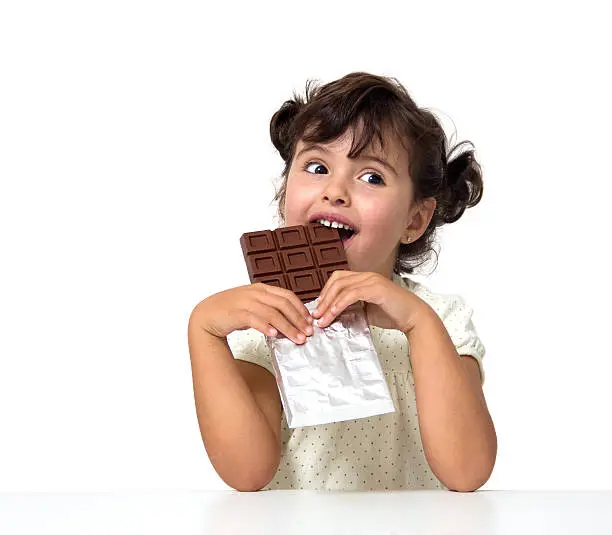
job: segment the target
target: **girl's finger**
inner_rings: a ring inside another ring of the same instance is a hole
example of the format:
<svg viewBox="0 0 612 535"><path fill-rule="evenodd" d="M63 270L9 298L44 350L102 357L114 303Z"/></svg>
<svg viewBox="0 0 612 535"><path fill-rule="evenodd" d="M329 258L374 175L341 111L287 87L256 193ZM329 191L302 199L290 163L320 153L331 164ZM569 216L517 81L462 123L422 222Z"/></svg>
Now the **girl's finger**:
<svg viewBox="0 0 612 535"><path fill-rule="evenodd" d="M254 309L247 312L247 323L249 327L255 329L265 335L270 336L278 336L278 329L275 328L270 321L267 321L267 315L263 304L261 308Z"/></svg>
<svg viewBox="0 0 612 535"><path fill-rule="evenodd" d="M311 325L305 317L301 315L301 311L298 311L292 300L284 296L276 295L272 293L265 293L259 297L259 302L269 306L275 308L289 320L297 330L304 333L305 335L310 336L313 331ZM302 303L300 300L300 306Z"/></svg>
<svg viewBox="0 0 612 535"><path fill-rule="evenodd" d="M310 313L307 307L301 301L293 291L268 284L260 283L263 290L269 293L288 299L295 307L298 313L302 313L305 318L310 318Z"/></svg>
<svg viewBox="0 0 612 535"><path fill-rule="evenodd" d="M258 331L262 334L268 336L277 336L278 332L272 325L266 322L255 316L253 316L251 322L251 327Z"/></svg>
<svg viewBox="0 0 612 535"><path fill-rule="evenodd" d="M318 320L319 327L323 327L328 325L349 306L358 301L367 301L367 297L363 286L350 286L338 294L335 300L331 301L329 309L322 318Z"/></svg>
<svg viewBox="0 0 612 535"><path fill-rule="evenodd" d="M324 301L329 291L337 282L337 281L346 277L354 272L342 270L334 270L324 286L319 297L319 303L321 303ZM318 303L317 308L320 308Z"/></svg>
<svg viewBox="0 0 612 535"><path fill-rule="evenodd" d="M265 291L259 297L260 302L277 309L289 319L297 329L303 332L306 336L310 336L314 332L309 320L310 314L308 310L305 306L293 292L280 288L267 285L275 289L272 291Z"/></svg>
<svg viewBox="0 0 612 535"><path fill-rule="evenodd" d="M321 318L328 310L335 301L340 293L348 286L358 283L358 280L362 278L363 273L355 272L344 272L346 275L340 275L334 278L335 273L342 273L342 271L334 271L324 288L317 304L316 313L313 310L313 317Z"/></svg>
<svg viewBox="0 0 612 535"><path fill-rule="evenodd" d="M260 317L266 321L276 329L297 344L305 343L306 336L298 329L277 309L273 307L262 305L262 312L259 313Z"/></svg>

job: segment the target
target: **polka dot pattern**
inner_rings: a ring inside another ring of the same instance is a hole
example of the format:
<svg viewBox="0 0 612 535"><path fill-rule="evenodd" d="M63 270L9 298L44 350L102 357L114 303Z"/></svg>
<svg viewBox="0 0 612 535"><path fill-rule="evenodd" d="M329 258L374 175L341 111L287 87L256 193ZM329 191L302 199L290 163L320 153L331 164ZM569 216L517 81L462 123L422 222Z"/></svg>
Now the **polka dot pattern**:
<svg viewBox="0 0 612 535"><path fill-rule="evenodd" d="M400 331L380 328L370 325L371 336L382 366L396 410L392 413L366 418L328 424L290 429L283 414L281 430L282 446L281 462L273 480L263 489L361 490L433 489L447 489L431 471L423 451L418 420L414 382L407 338ZM410 290L430 305L442 320L459 354L476 357L484 385L484 370L482 365L485 349L477 334L471 318L473 311L461 296L434 293L422 284L408 278L402 278L394 273L393 281ZM235 357L262 366L274 375L270 353L263 335L254 329L235 331L228 336L228 343Z"/></svg>

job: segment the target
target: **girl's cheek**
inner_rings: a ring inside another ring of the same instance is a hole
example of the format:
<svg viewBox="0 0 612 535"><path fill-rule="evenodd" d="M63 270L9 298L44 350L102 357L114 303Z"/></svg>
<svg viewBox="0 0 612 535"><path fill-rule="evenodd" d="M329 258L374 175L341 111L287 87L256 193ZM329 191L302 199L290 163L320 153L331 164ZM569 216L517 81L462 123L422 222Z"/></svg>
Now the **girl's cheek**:
<svg viewBox="0 0 612 535"><path fill-rule="evenodd" d="M287 192L287 196L290 196L293 202L302 204L317 199L318 193L318 188L306 183L296 183L292 189L291 193Z"/></svg>

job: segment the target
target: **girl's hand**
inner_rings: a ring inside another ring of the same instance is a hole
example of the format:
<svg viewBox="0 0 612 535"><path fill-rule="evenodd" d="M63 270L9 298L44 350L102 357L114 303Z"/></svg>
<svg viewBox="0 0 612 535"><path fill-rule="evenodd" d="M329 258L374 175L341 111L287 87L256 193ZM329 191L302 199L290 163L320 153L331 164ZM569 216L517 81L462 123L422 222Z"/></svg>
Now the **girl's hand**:
<svg viewBox="0 0 612 535"><path fill-rule="evenodd" d="M326 327L333 321L335 317L352 304L360 300L365 302L365 308L369 324L386 329L396 329L408 334L414 327L417 321L425 312L428 305L411 291L400 286L379 273L371 272L355 272L343 270L336 270L332 274L322 291L316 308L311 315L318 319L318 327Z"/></svg>
<svg viewBox="0 0 612 535"><path fill-rule="evenodd" d="M307 336L313 335L312 318L308 310L295 293L289 290L262 283L255 283L229 289L212 295L200 302L194 309L189 322L197 322L201 328L213 335L222 338L234 331L253 328L268 336L275 336L280 332L298 344L304 343Z"/></svg>

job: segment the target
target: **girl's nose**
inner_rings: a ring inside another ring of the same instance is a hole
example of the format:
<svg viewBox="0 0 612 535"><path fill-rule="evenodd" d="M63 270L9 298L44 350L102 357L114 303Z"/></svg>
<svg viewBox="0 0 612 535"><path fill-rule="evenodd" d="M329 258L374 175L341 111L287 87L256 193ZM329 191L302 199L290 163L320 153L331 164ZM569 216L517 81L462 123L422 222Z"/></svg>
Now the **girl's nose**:
<svg viewBox="0 0 612 535"><path fill-rule="evenodd" d="M324 199L329 201L329 203L335 206L338 205L347 205L347 201L345 200L344 196L329 196L325 195Z"/></svg>
<svg viewBox="0 0 612 535"><path fill-rule="evenodd" d="M333 205L348 205L349 201L348 193L345 186L341 185L336 182L330 181L326 187L324 191L323 199L329 201Z"/></svg>

